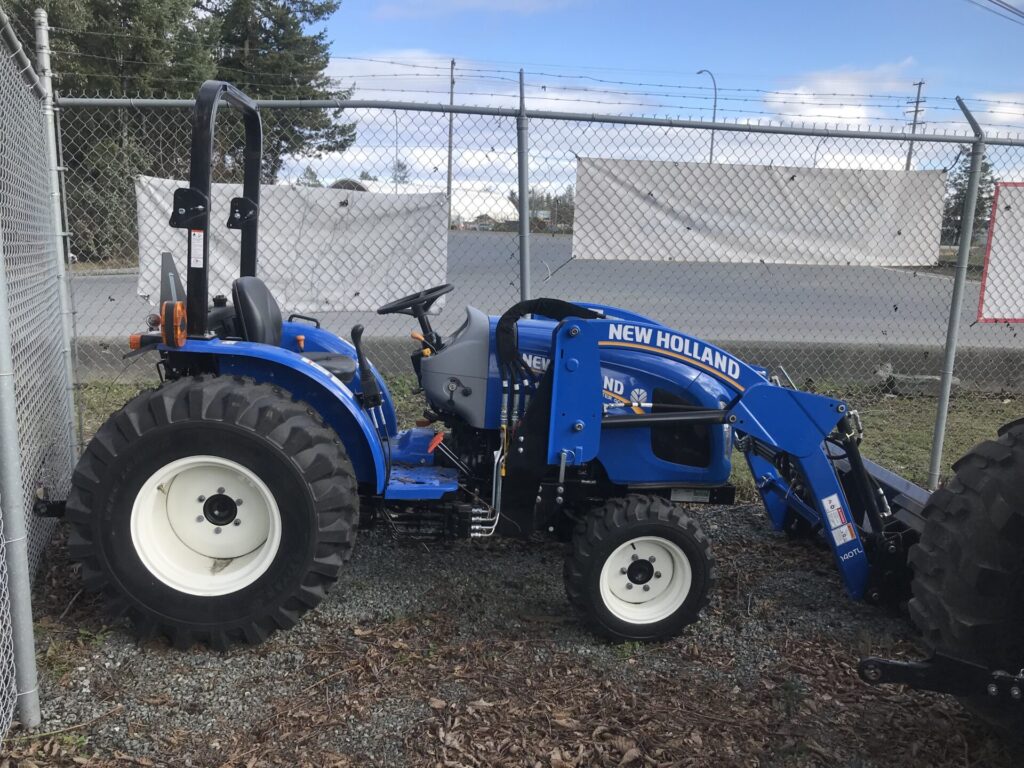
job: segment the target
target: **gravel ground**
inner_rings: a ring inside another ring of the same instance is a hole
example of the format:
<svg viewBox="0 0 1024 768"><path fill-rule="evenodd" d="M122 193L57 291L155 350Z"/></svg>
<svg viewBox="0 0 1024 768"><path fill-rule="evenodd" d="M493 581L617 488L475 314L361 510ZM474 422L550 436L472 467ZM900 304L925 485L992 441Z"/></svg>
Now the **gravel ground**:
<svg viewBox="0 0 1024 768"><path fill-rule="evenodd" d="M363 534L340 582L320 608L261 646L218 653L201 648L179 653L161 642L136 643L122 625L107 626L97 602L83 595L58 543L37 588L36 607L44 723L35 736L14 730L3 765L288 766L533 766L652 765L779 766L1016 765L1005 744L946 697L865 686L855 675L856 660L867 653L917 655L907 619L847 600L825 549L771 532L759 507L695 508L718 558L718 589L702 620L671 643L613 645L596 639L573 617L562 590L560 544L499 541L426 545L398 544L379 533Z"/></svg>

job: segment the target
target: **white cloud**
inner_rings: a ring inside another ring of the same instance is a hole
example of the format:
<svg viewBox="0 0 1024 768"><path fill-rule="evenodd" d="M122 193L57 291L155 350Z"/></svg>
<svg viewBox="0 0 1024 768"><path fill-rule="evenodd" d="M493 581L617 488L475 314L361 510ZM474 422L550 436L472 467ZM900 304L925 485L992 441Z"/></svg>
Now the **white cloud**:
<svg viewBox="0 0 1024 768"><path fill-rule="evenodd" d="M1024 123L1024 92L980 92L973 98L965 98L968 107L983 126L994 128L1013 126L1019 131L1019 126Z"/></svg>
<svg viewBox="0 0 1024 768"><path fill-rule="evenodd" d="M398 18L411 18L477 11L485 11L529 15L559 10L574 4L576 0L389 0L378 5L374 14L379 18L391 19Z"/></svg>
<svg viewBox="0 0 1024 768"><path fill-rule="evenodd" d="M886 125L898 129L900 124L886 118L900 118L906 102L890 96L913 96L913 58L907 58L900 62L882 64L870 69L841 68L811 72L799 77L796 85L778 87L779 94L765 94L764 101L766 108L776 113L781 120L788 122L815 122L850 126L876 124L884 121Z"/></svg>

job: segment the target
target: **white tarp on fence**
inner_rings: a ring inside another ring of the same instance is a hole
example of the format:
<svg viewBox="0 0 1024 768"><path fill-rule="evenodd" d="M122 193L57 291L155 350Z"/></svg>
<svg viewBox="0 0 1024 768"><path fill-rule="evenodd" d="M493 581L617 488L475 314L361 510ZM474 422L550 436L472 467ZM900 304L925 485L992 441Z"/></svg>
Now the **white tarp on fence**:
<svg viewBox="0 0 1024 768"><path fill-rule="evenodd" d="M898 266L923 266L937 264L945 187L943 171L914 171L821 169L774 166L579 158L572 256L579 259L646 261L680 261Z"/></svg>
<svg viewBox="0 0 1024 768"><path fill-rule="evenodd" d="M978 320L985 322L1024 322L1024 184L997 182L979 303Z"/></svg>
<svg viewBox="0 0 1024 768"><path fill-rule="evenodd" d="M285 310L298 312L374 310L383 303L446 281L448 216L446 194L386 194L286 185L264 185L261 190L258 274ZM159 294L161 252L171 251L184 274L187 231L168 226L173 191L186 182L142 176L136 180L139 263L138 293L155 303ZM209 295L230 295L231 284L239 272L240 232L225 228L230 198L241 195L241 184L214 184L210 244Z"/></svg>

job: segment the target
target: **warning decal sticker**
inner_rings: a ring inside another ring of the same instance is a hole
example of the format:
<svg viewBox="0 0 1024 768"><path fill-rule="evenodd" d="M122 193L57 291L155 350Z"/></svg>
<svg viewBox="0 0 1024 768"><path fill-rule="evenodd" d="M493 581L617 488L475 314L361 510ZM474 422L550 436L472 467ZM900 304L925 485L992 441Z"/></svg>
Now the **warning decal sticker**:
<svg viewBox="0 0 1024 768"><path fill-rule="evenodd" d="M838 494L833 494L822 499L821 501L826 513L830 529L834 529L848 522L843 509L840 503Z"/></svg>
<svg viewBox="0 0 1024 768"><path fill-rule="evenodd" d="M853 541L855 538L855 533L852 525L847 524L833 529L831 533L834 541L837 546Z"/></svg>
<svg viewBox="0 0 1024 768"><path fill-rule="evenodd" d="M203 230L190 230L190 267L195 268L203 268L204 245L205 235Z"/></svg>

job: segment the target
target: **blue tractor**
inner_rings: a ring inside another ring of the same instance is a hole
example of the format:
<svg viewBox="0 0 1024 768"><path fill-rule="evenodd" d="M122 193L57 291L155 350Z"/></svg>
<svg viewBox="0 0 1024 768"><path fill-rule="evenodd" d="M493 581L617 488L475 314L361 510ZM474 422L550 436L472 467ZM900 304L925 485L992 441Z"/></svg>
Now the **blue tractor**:
<svg viewBox="0 0 1024 768"><path fill-rule="evenodd" d="M707 606L715 570L710 545L685 505L732 502L729 479L734 448L743 453L774 528L826 541L850 598L897 604L910 598L908 552L925 530L926 492L860 456L860 418L841 400L799 390L715 346L623 308L543 298L520 302L497 317L467 306L463 325L446 338L431 327L431 306L454 287L434 286L381 306L379 314L406 314L418 325L412 367L425 399L421 426L400 430L388 385L363 352L361 325L345 340L309 318L284 315L257 273L261 125L257 104L225 82L204 83L194 108L190 185L175 192L170 223L187 231L186 285L169 253L164 256L159 317L131 342L137 352L158 351L163 384L132 399L99 429L79 462L65 511L71 524L70 550L88 587L103 593L114 613L127 616L140 636L165 635L178 647L260 642L276 629L289 628L323 599L355 545L357 528L377 523L408 537L549 536L567 542L564 576L569 602L596 631L614 640L655 640L676 635ZM223 100L243 112L246 141L243 194L231 202L227 226L241 230L241 267L229 297L208 297L211 166L216 111ZM927 688L919 670L873 658L861 672L872 682L914 677ZM949 676L945 666L927 679L934 688Z"/></svg>

